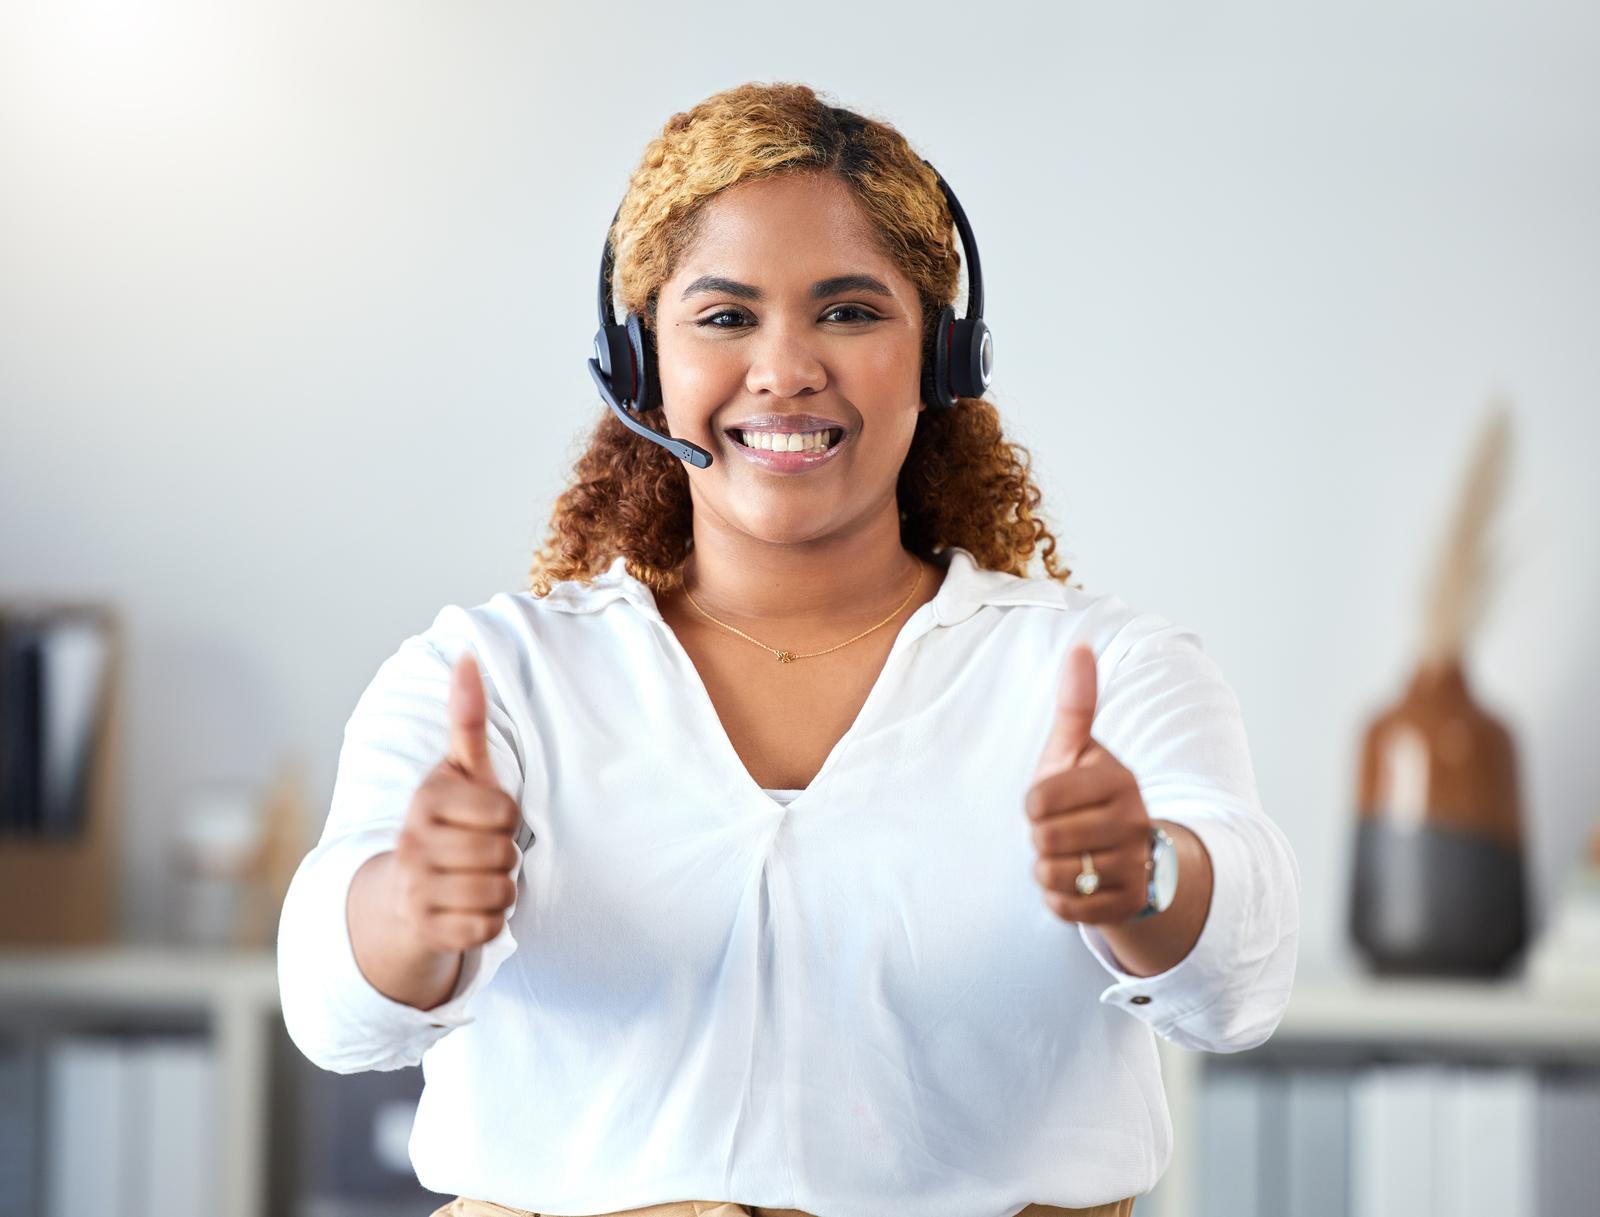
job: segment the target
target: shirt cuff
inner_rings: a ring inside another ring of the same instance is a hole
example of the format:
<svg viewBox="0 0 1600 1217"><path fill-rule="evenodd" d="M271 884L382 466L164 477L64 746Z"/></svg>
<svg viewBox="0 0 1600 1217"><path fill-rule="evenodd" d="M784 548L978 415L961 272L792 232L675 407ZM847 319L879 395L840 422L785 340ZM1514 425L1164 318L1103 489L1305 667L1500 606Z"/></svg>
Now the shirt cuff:
<svg viewBox="0 0 1600 1217"><path fill-rule="evenodd" d="M285 900L278 941L279 985L286 1023L300 1051L320 1067L338 1072L400 1068L419 1063L428 1047L455 1028L475 1021L468 1007L517 945L508 924L516 905L511 906L497 936L465 951L457 982L446 1001L428 1011L394 1000L376 988L357 965L349 932L347 901L354 875L369 859L394 847L394 829L358 832L317 847L298 870ZM521 854L510 873L514 881L521 872Z"/></svg>
<svg viewBox="0 0 1600 1217"><path fill-rule="evenodd" d="M1252 953L1252 929L1246 894L1252 871L1247 842L1222 816L1168 814L1164 811L1157 818L1181 823L1196 834L1209 854L1212 873L1211 900L1200 935L1188 954L1167 970L1148 976L1134 975L1122 969L1102 931L1096 925L1077 923L1083 942L1116 981L1100 994L1100 1002L1119 1006L1169 1040L1191 1048L1216 1049L1217 1042L1184 1031L1206 1009L1241 984L1241 962Z"/></svg>

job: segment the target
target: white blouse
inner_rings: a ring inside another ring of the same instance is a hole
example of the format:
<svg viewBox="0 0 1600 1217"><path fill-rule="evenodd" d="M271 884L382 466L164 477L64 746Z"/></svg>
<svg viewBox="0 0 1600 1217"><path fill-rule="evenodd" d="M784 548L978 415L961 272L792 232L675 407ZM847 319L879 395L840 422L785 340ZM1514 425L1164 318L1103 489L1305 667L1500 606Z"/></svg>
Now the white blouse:
<svg viewBox="0 0 1600 1217"><path fill-rule="evenodd" d="M1265 1042L1285 1011L1296 962L1300 872L1285 837L1260 807L1238 700L1195 634L1109 596L979 568L965 549L950 548L944 584L904 622L859 714L804 790L766 791L745 770L686 651L621 557L591 583L561 582L545 597L501 592L477 607L448 606L381 664L346 726L325 830L296 872L283 909L277 946L283 1015L294 1044L319 1067L342 1073L422 1065L425 1083L408 1148L423 1187L534 1211L587 1215L692 1199L801 1210L827 1217L1009 1217L1031 1202L1083 1207L1149 1191L1171 1159L1171 1128L1154 1039L1226 1053ZM416 786L447 751L450 668L469 646L485 679L493 769L524 811L517 901L497 938L468 952L454 996L428 1012L388 999L356 967L344 909L352 875L371 856L392 847ZM1149 815L1188 825L1208 847L1215 878L1210 911L1196 947L1169 971L1143 979L1121 971L1097 929L1061 920L1045 903L1023 799L1051 726L1053 698L1068 650L1082 640L1097 654L1099 698L1091 734L1137 777Z"/></svg>

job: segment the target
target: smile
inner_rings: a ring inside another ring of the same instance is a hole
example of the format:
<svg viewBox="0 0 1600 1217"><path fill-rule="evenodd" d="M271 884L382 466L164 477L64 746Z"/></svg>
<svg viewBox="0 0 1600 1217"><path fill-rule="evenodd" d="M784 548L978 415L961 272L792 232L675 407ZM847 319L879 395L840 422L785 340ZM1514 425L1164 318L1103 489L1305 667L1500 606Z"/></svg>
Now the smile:
<svg viewBox="0 0 1600 1217"><path fill-rule="evenodd" d="M851 439L851 433L833 427L828 434L832 442L825 447L812 447L781 451L770 448L752 446L743 442L740 431L732 430L725 432L735 448L742 456L763 468L776 472L804 472L818 467L833 459L835 455ZM793 442L786 433L759 433L765 442ZM748 433L754 438L757 433Z"/></svg>

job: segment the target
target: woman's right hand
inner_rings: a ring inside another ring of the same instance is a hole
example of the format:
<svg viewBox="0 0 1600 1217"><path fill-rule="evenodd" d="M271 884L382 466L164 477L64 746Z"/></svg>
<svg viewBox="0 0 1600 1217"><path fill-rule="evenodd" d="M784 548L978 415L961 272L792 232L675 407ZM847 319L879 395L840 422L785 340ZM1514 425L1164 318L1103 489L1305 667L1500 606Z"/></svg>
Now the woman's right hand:
<svg viewBox="0 0 1600 1217"><path fill-rule="evenodd" d="M510 874L520 855L514 839L522 817L517 802L501 788L491 766L487 737L486 701L475 659L467 650L455 664L449 698L450 751L416 789L394 850L392 899L396 916L407 926L417 946L436 951L459 952L494 939L504 924L506 911L516 901L517 887Z"/></svg>
<svg viewBox="0 0 1600 1217"><path fill-rule="evenodd" d="M370 858L354 875L346 905L350 938L357 965L372 985L392 999L425 1010L439 1006L454 991L464 951L493 939L505 923L506 910L516 901L516 884L510 874L520 855L514 838L522 817L518 804L498 785L489 758L485 694L475 658L469 650L460 657L452 672L449 700L450 736L447 754L415 791L394 848Z"/></svg>

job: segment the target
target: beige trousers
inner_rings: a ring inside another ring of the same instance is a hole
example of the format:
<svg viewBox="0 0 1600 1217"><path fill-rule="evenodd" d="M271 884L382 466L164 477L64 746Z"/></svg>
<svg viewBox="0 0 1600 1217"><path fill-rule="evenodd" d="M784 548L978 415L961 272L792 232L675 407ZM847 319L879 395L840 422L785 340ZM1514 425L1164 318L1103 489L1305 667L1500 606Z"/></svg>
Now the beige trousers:
<svg viewBox="0 0 1600 1217"><path fill-rule="evenodd" d="M800 1210L752 1207L730 1202L678 1201L608 1214L603 1217L812 1217ZM1085 1208L1070 1208L1031 1203L1019 1212L1015 1217L1133 1217L1134 1197ZM552 1214L539 1214L486 1201L460 1197L436 1210L430 1217L556 1217Z"/></svg>

